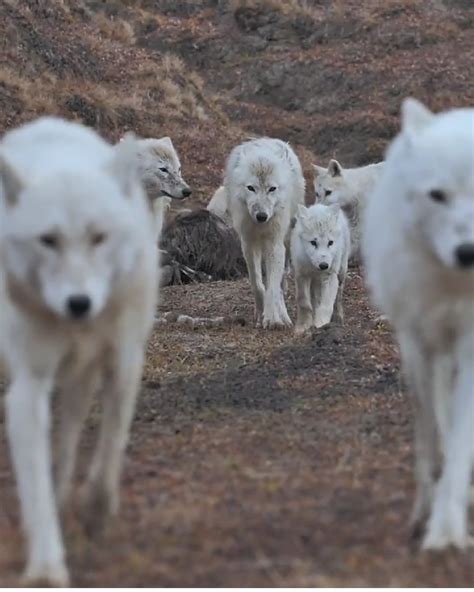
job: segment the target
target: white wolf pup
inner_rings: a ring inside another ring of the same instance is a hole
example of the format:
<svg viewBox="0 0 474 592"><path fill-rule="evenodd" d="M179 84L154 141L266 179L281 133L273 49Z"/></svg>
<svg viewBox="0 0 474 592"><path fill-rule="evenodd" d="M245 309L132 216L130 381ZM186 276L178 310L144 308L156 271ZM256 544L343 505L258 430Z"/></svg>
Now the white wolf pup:
<svg viewBox="0 0 474 592"><path fill-rule="evenodd" d="M368 205L363 237L363 253L366 264L367 281L375 302L390 318L396 330L405 374L416 398L415 438L417 495L412 518L418 532L427 523L423 545L424 549L440 549L452 545L462 548L472 542L467 529L468 496L474 461L474 126L474 109L459 109L435 115L414 99L406 99L402 108L402 131L389 148L384 173ZM442 475L435 483L438 469Z"/></svg>
<svg viewBox="0 0 474 592"><path fill-rule="evenodd" d="M189 186L182 177L180 160L171 140L168 136L158 139L150 138L137 140L136 144L137 148L138 164L141 178L149 199L152 204L156 222L156 231L157 237L161 235L165 213L172 200L181 200L190 196L192 192Z"/></svg>
<svg viewBox="0 0 474 592"><path fill-rule="evenodd" d="M362 220L368 199L383 171L384 162L382 162L357 168L343 168L337 160L331 159L327 169L314 164L314 188L317 201L328 205L336 204L341 207L349 220L351 231L351 260L358 262L360 258L360 247L362 227Z"/></svg>
<svg viewBox="0 0 474 592"><path fill-rule="evenodd" d="M255 318L257 325L266 328L292 326L291 320L288 315L281 286L284 272L286 251L285 244L290 228L290 223L296 212L298 204L304 204L305 183L300 163L296 155L289 145L277 139L262 138L246 142L233 149L227 162L224 185L234 228L239 234L255 300ZM265 286L262 277L262 264L265 270Z"/></svg>
<svg viewBox="0 0 474 592"><path fill-rule="evenodd" d="M348 222L342 210L336 205L330 206L316 204L308 208L300 204L291 238L291 258L295 275L297 314L296 332L302 332L313 326L318 328L330 322L333 318L343 324L344 319L343 310L343 294L350 249L350 234Z"/></svg>
<svg viewBox="0 0 474 592"><path fill-rule="evenodd" d="M43 118L5 134L0 146L0 354L6 364L11 382L6 397L6 423L27 542L26 581L65 586L69 581L56 502L63 507L70 489L81 426L94 393L101 390L103 406L102 424L85 491L85 520L91 526L98 526L104 518L117 512L120 469L141 376L145 345L153 322L158 281L158 250L153 242L154 222L136 170L135 140L128 138L114 148L101 139L95 132L80 125L53 118ZM58 391L61 410L58 435L56 483L53 487L50 439L52 390Z"/></svg>

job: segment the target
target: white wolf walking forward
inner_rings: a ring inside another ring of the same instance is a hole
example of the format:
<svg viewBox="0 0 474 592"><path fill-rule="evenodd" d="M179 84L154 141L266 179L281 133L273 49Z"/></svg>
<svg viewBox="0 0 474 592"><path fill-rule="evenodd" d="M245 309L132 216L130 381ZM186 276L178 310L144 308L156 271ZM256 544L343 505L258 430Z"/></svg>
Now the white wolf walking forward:
<svg viewBox="0 0 474 592"><path fill-rule="evenodd" d="M415 438L417 495L413 513L413 524L418 532L427 523L423 545L427 550L452 546L464 547L471 541L466 530L469 490L474 460L474 272L474 109L459 109L435 115L414 99L407 99L402 106L402 131L389 148L384 174L369 202L363 236L363 252L366 264L367 281L375 302L391 318L397 332L405 374L416 397L416 429ZM436 473L441 467L441 476L435 484Z"/></svg>
<svg viewBox="0 0 474 592"><path fill-rule="evenodd" d="M341 207L349 220L351 232L351 260L359 264L360 257L362 222L368 199L383 171L384 162L382 162L357 168L343 168L337 160L331 159L327 169L314 164L314 188L317 201L328 205L336 204Z"/></svg>
<svg viewBox="0 0 474 592"><path fill-rule="evenodd" d="M143 185L151 202L155 217L157 240L161 233L164 222L165 213L172 200L181 200L190 196L192 191L182 176L180 159L169 136L157 139L153 138L141 139L136 141L139 171Z"/></svg>
<svg viewBox="0 0 474 592"><path fill-rule="evenodd" d="M291 238L291 258L295 274L297 313L296 332L302 332L312 326L320 327L330 322L332 318L343 324L344 318L342 301L350 248L350 234L348 222L343 212L337 205L329 206L317 204L307 208L300 204Z"/></svg>
<svg viewBox="0 0 474 592"><path fill-rule="evenodd" d="M266 328L288 326L292 324L287 312L281 287L285 266L285 241L289 233L291 218L295 215L298 204L303 204L305 184L300 163L296 155L289 145L277 139L263 138L242 143L232 151L227 163L224 183L233 225L240 237L243 251L255 300L255 321ZM265 270L265 286L262 279L262 263Z"/></svg>
<svg viewBox="0 0 474 592"><path fill-rule="evenodd" d="M28 545L28 560L25 574L26 580L66 586L68 578L56 501L62 507L70 489L81 426L95 391L102 391L103 417L98 441L85 490L85 518L92 527L117 510L120 471L141 374L145 345L154 317L158 268L153 219L136 170L136 151L132 137L113 148L90 129L55 118L43 118L5 134L0 146L0 352L8 368L10 384L6 397L7 430L21 504L22 518ZM56 482L53 486L50 434L50 402L53 390L58 389L61 411L58 436Z"/></svg>

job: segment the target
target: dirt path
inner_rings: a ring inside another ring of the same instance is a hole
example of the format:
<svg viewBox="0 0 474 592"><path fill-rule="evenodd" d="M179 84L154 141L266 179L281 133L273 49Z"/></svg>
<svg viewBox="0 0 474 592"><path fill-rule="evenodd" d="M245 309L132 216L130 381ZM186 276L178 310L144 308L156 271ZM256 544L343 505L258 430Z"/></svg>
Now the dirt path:
<svg viewBox="0 0 474 592"><path fill-rule="evenodd" d="M375 313L368 307L358 274L352 272L347 293L347 324L298 338L290 332L271 333L253 330L252 325L193 329L173 325L158 329L151 340L145 378L125 467L121 517L99 541L88 541L72 513L67 522L66 532L69 560L75 585L87 586L466 586L474 584L473 554L420 555L408 538L407 522L413 494L410 400L400 387L398 356L389 330L374 323ZM252 303L246 282L166 288L161 309L196 315L224 314L251 319ZM22 561L16 499L2 428L0 442L0 584L13 585ZM84 436L82 466L93 444L98 415L93 413Z"/></svg>

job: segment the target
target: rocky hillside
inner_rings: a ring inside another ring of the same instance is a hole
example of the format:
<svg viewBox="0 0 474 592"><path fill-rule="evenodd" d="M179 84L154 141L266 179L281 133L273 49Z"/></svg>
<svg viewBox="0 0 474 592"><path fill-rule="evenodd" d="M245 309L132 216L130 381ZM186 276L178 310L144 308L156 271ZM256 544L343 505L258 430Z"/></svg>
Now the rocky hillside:
<svg viewBox="0 0 474 592"><path fill-rule="evenodd" d="M468 49L474 26L474 6L470 0L81 0L0 0L0 32L2 60L0 64L0 127L1 131L42 113L55 113L80 120L115 140L129 128L144 136L172 135L183 158L184 171L195 190L191 204L205 200L219 182L226 155L234 142L254 133L283 137L295 144L310 177L310 160L325 161L334 155L347 165L358 165L382 158L384 147L396 130L400 99L413 94L435 109L474 103L472 58Z"/></svg>

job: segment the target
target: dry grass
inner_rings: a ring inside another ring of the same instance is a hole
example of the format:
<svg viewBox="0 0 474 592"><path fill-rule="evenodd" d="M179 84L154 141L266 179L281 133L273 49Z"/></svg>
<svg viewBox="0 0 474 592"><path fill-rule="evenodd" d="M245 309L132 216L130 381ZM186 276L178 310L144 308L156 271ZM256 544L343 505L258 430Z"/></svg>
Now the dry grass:
<svg viewBox="0 0 474 592"><path fill-rule="evenodd" d="M232 8L234 11L240 8L261 9L268 9L277 11L286 16L293 16L294 18L303 17L315 18L317 14L317 9L306 0L232 0Z"/></svg>
<svg viewBox="0 0 474 592"><path fill-rule="evenodd" d="M134 45L136 40L134 30L131 24L121 19L117 19L109 17L102 13L97 13L94 18L94 22L101 34L107 38L113 41L128 45Z"/></svg>

